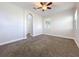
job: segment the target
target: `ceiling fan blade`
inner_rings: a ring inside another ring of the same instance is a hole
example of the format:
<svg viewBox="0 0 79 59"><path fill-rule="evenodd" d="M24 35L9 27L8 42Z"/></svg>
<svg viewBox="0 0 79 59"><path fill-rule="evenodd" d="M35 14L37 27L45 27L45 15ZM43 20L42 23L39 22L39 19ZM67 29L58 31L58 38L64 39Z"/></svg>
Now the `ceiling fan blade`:
<svg viewBox="0 0 79 59"><path fill-rule="evenodd" d="M39 7L36 9L41 9L43 7Z"/></svg>
<svg viewBox="0 0 79 59"><path fill-rule="evenodd" d="M53 9L51 7L47 7L47 9Z"/></svg>
<svg viewBox="0 0 79 59"><path fill-rule="evenodd" d="M52 4L52 2L50 2L46 5L48 6Z"/></svg>
<svg viewBox="0 0 79 59"><path fill-rule="evenodd" d="M42 2L39 3L42 5L44 5L44 3Z"/></svg>

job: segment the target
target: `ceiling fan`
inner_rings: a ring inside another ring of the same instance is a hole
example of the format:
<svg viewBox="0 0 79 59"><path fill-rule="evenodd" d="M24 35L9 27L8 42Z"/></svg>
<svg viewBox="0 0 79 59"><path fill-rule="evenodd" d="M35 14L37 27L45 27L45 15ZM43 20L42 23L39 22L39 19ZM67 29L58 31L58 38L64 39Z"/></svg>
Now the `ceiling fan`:
<svg viewBox="0 0 79 59"><path fill-rule="evenodd" d="M52 9L52 7L53 3L51 2L40 2L35 5L37 6L33 8L36 9L42 9L42 11L44 11L48 9Z"/></svg>

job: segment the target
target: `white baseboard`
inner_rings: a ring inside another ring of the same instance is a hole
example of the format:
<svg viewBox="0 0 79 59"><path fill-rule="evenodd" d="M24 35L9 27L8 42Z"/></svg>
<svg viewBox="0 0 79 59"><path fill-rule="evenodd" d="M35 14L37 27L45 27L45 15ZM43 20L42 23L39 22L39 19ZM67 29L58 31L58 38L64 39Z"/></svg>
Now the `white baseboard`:
<svg viewBox="0 0 79 59"><path fill-rule="evenodd" d="M55 35L49 34L45 34L48 35L54 36L58 37L70 39L75 39L75 38L63 36Z"/></svg>
<svg viewBox="0 0 79 59"><path fill-rule="evenodd" d="M79 36L76 36L74 41L75 41L76 44L79 49Z"/></svg>
<svg viewBox="0 0 79 59"><path fill-rule="evenodd" d="M78 48L79 48L79 41L75 40L74 40Z"/></svg>
<svg viewBox="0 0 79 59"><path fill-rule="evenodd" d="M38 34L36 35L31 35L33 36L37 36L42 34Z"/></svg>
<svg viewBox="0 0 79 59"><path fill-rule="evenodd" d="M20 38L18 39L12 40L0 43L0 46L4 45L15 42L20 40L27 39L25 38Z"/></svg>

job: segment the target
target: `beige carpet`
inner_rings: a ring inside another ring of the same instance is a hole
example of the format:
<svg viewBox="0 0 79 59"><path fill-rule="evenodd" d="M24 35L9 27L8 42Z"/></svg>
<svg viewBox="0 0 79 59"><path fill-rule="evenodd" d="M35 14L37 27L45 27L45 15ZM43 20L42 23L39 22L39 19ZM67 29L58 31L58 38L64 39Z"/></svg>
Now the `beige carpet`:
<svg viewBox="0 0 79 59"><path fill-rule="evenodd" d="M27 39L19 41L14 43L8 44L0 47L0 56L6 57L4 56L8 57L9 56L12 57L10 56L19 57L17 56L21 57L25 56L26 57L74 57L79 56L79 50L74 41L75 40L63 38L57 37L46 35L41 35L34 37L32 39L32 37L26 40Z"/></svg>

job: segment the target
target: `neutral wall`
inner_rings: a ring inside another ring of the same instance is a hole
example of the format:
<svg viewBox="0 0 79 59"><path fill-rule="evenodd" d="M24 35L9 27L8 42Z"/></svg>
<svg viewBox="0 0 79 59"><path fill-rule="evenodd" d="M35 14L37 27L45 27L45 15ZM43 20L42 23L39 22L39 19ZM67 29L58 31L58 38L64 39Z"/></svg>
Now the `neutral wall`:
<svg viewBox="0 0 79 59"><path fill-rule="evenodd" d="M78 2L76 9L77 10L76 19L75 18L76 22L76 25L75 23L76 28L75 33L75 39L76 37L75 41L79 49L79 4Z"/></svg>
<svg viewBox="0 0 79 59"><path fill-rule="evenodd" d="M44 34L47 34L55 36L63 37L68 38L72 38L73 39L74 38L73 33L73 10L67 10L63 11L59 13L54 14L51 16L44 19ZM46 23L47 21L47 25Z"/></svg>
<svg viewBox="0 0 79 59"><path fill-rule="evenodd" d="M0 43L12 40L22 38L24 37L24 30L23 26L24 16L24 10L20 8L9 3L2 3L1 1L0 6Z"/></svg>
<svg viewBox="0 0 79 59"><path fill-rule="evenodd" d="M30 12L31 11L25 10L17 6L10 3L2 3L1 1L0 6L0 44L5 44L7 42L17 41L19 39L26 38L26 34L28 33L27 30L27 16ZM33 18L33 33L34 35L38 35L42 33L42 26L41 17L36 14L35 15L32 11L31 14L32 12Z"/></svg>

